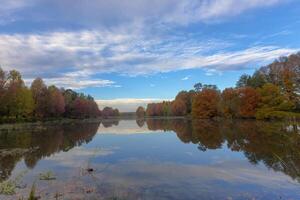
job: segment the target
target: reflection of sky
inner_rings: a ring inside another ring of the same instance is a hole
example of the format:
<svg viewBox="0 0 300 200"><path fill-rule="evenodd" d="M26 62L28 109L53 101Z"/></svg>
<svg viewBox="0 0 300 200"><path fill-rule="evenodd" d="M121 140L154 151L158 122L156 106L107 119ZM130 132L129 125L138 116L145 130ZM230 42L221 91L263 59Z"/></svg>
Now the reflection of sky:
<svg viewBox="0 0 300 200"><path fill-rule="evenodd" d="M112 127L105 127L101 124L98 129L97 133L100 134L127 134L125 135L131 134L144 133L155 132L153 131L149 131L149 129L148 129L145 121L145 125L141 127L138 126L135 120L123 120L119 121L117 126L115 125L110 126Z"/></svg>
<svg viewBox="0 0 300 200"><path fill-rule="evenodd" d="M93 139L90 143L71 149L66 152L60 152L39 161L35 168L28 173L26 180L31 181L41 172L52 171L57 175L57 179L53 187L62 188L66 186L79 183L84 185L94 183L95 179L79 177L80 171L88 167L94 168L96 181L108 194L114 194L132 199L156 199L160 197L164 199L210 199L251 199L279 199L280 195L284 199L300 199L300 193L299 184L286 175L266 168L264 164L253 165L246 159L243 152L234 152L227 148L226 143L219 149L202 152L197 148L198 144L188 144L182 143L175 133L171 131L164 132L160 131L149 131L146 125L140 128L133 119L128 121L120 121L118 126L114 126L107 128L101 126ZM25 168L24 162L19 162L14 173Z"/></svg>
<svg viewBox="0 0 300 200"><path fill-rule="evenodd" d="M165 195L172 199L180 199L190 196L192 200L195 196L200 197L211 196L222 199L225 195L242 198L246 198L245 194L263 196L267 198L276 198L280 195L287 197L300 196L300 190L297 192L298 185L286 175L269 170L263 165L254 166L250 164L244 156L242 152L233 152L227 149L225 145L220 149L202 152L197 149L197 145L193 144L185 144L181 142L173 132L149 133L134 134L125 135L121 134L99 134L94 138L92 142L82 147L73 149L66 153L56 155L46 161L47 165L51 167L51 161L55 161L54 165L57 170L68 171L72 168L84 167L88 161L93 168L98 169L102 172L97 175L103 180L103 184L113 186L114 190L127 191L134 190L137 194L144 193L144 188L149 188L146 196L150 199L155 197L152 195L156 193ZM104 172L100 170L105 169Z"/></svg>
<svg viewBox="0 0 300 200"><path fill-rule="evenodd" d="M94 148L101 147L105 149L112 147L110 146L117 147L120 149L110 156L104 157L99 158L99 162L108 162L115 163L125 158L131 158L138 159L149 160L153 162L160 162L164 161L180 163L207 164L219 163L227 160L238 159L243 159L242 153L232 153L227 149L209 150L204 153L198 150L196 145L191 144L189 145L182 143L177 137L175 133L171 132L162 132L164 133L156 134L151 133L128 135L98 135L94 138L93 142L87 145L87 147Z"/></svg>

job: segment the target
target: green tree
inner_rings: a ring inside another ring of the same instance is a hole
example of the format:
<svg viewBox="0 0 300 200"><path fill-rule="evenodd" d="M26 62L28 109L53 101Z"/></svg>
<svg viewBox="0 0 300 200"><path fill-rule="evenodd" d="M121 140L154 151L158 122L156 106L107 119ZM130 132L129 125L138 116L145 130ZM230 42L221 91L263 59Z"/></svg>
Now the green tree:
<svg viewBox="0 0 300 200"><path fill-rule="evenodd" d="M267 118L279 117L279 115L284 114L282 111L289 111L293 109L295 105L291 102L286 99L280 87L270 83L268 83L263 86L263 87L258 89L261 98L258 111L256 117L260 119Z"/></svg>
<svg viewBox="0 0 300 200"><path fill-rule="evenodd" d="M237 89L238 88L247 87L250 85L251 77L250 75L244 74L239 78L239 79L236 84Z"/></svg>

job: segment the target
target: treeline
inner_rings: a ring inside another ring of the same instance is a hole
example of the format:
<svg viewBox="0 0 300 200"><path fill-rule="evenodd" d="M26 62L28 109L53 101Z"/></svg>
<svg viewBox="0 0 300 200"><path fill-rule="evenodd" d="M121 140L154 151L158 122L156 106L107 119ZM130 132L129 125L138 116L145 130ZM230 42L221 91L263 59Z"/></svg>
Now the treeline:
<svg viewBox="0 0 300 200"><path fill-rule="evenodd" d="M238 81L235 88L227 88L221 92L215 85L204 85L200 83L195 84L194 89L189 91L183 91L179 92L174 101L167 101L159 103L154 103L148 104L146 110L140 108L136 111L138 116L183 116L190 115L196 118L212 118L216 117L237 118L253 118L260 119L291 118L300 117L300 52L286 57L282 57L270 64L259 69L252 75L242 75Z"/></svg>
<svg viewBox="0 0 300 200"><path fill-rule="evenodd" d="M82 93L78 93L70 89L57 88L55 85L47 86L41 78L36 78L32 83L30 87L27 87L24 82L21 75L18 71L14 70L7 72L3 71L0 67L0 122L30 121L51 119L54 118L93 118L102 116L106 117L119 115L119 110L108 107L101 112L99 109L97 104L90 95L85 95Z"/></svg>

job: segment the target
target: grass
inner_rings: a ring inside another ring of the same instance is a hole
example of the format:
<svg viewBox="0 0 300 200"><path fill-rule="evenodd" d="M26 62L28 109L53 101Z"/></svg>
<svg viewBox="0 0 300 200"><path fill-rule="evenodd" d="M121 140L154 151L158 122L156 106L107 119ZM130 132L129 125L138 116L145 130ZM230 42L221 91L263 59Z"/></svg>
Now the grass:
<svg viewBox="0 0 300 200"><path fill-rule="evenodd" d="M300 113L290 112L282 111L264 110L259 110L256 115L256 118L260 120L267 119L287 120L292 119L300 119Z"/></svg>

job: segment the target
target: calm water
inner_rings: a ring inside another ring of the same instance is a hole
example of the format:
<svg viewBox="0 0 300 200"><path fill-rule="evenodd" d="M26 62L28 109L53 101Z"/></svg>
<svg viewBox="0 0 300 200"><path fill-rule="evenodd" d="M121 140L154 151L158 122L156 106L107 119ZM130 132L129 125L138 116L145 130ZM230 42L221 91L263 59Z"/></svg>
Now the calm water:
<svg viewBox="0 0 300 200"><path fill-rule="evenodd" d="M15 199L28 195L32 185L35 181L37 195L45 199L273 199L300 199L300 124L285 123L279 122L273 123L248 121L226 122L175 120L152 120L143 121L128 120L116 121L105 121L101 123L84 123L71 125L28 127L12 131L0 131L0 182L11 180L16 182L16 195L0 195L0 199ZM41 180L40 174L50 172L55 180Z"/></svg>

